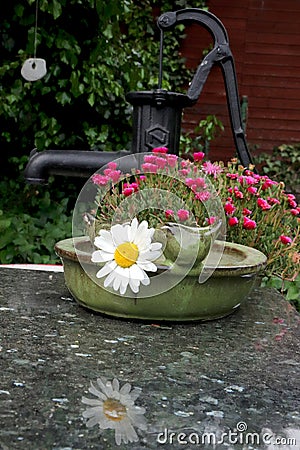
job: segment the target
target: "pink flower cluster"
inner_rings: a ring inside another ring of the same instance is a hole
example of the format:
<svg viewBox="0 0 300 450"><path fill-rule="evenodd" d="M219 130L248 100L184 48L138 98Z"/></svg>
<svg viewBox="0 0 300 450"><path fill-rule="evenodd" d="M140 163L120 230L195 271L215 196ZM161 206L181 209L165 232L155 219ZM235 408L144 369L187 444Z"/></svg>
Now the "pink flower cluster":
<svg viewBox="0 0 300 450"><path fill-rule="evenodd" d="M160 147L158 148L154 148L150 154L144 156L144 162L141 166L144 172L156 173L160 169L165 169L166 173L168 170L168 168L174 168L177 164L178 156L173 154L168 154L166 147Z"/></svg>
<svg viewBox="0 0 300 450"><path fill-rule="evenodd" d="M282 186L265 175L259 175L248 169L242 174L235 172L230 172L226 173L226 177L230 182L230 186L226 188L228 196L224 203L224 211L228 218L228 223L229 227L234 227L241 223L242 228L248 230L253 230L257 228L257 220L265 220L262 214L266 214L278 206L287 203L290 208L289 213L295 216L300 215L300 208L297 204L294 194L285 194L282 190ZM292 238L285 235L280 235L278 239L281 243L286 245L292 243ZM268 195L268 192L273 193L275 188L279 197ZM251 205L251 210L246 206ZM236 215L240 213L240 218Z"/></svg>
<svg viewBox="0 0 300 450"><path fill-rule="evenodd" d="M104 170L104 174L97 174L97 173L92 176L92 180L94 184L101 186L105 186L109 184L111 182L114 184L118 182L119 182L121 175L121 171L117 169L117 163L113 162L109 162L107 165L108 167Z"/></svg>

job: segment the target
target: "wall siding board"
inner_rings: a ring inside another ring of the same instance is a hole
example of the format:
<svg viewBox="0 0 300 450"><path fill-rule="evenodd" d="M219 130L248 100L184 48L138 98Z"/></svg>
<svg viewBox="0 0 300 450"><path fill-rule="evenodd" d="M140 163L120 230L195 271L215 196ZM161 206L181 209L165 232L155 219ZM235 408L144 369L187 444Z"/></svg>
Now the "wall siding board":
<svg viewBox="0 0 300 450"><path fill-rule="evenodd" d="M283 5L281 0L208 0L209 11L216 15L223 22L229 35L230 47L235 59L239 92L240 97L248 96L247 138L250 148L257 145L261 151L270 151L280 143L300 142L300 0L286 0ZM190 108L186 108L183 120L183 129L192 130L200 120L210 114L216 114L225 126L225 132L211 146L210 159L230 158L234 153L234 145L228 117L225 89L220 69L214 68L211 72L197 104ZM188 30L187 37L182 46L182 54L186 59L188 68L196 68L201 60L202 51L211 41L209 34L199 26L190 26Z"/></svg>

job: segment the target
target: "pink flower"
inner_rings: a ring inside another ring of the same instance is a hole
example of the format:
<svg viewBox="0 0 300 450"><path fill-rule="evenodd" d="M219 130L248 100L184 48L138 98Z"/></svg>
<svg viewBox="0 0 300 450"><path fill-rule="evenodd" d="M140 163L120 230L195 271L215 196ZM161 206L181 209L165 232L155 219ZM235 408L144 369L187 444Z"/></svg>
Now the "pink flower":
<svg viewBox="0 0 300 450"><path fill-rule="evenodd" d="M202 201L200 202L205 202L205 201L209 200L210 196L210 193L207 191L203 191L199 192L196 192L195 197L196 199Z"/></svg>
<svg viewBox="0 0 300 450"><path fill-rule="evenodd" d="M208 162L203 163L202 167L204 172L207 174L212 175L213 175L215 179L216 179L219 174L223 172L223 170L221 166L220 166L216 163L211 163L210 161L206 161Z"/></svg>
<svg viewBox="0 0 300 450"><path fill-rule="evenodd" d="M247 191L252 194L255 195L257 192L257 188L252 186L251 186L247 188Z"/></svg>
<svg viewBox="0 0 300 450"><path fill-rule="evenodd" d="M181 167L183 168L187 168L189 165L189 161L185 160L182 160L180 163Z"/></svg>
<svg viewBox="0 0 300 450"><path fill-rule="evenodd" d="M174 168L176 165L178 158L178 156L173 154L168 154L167 156L166 154L168 164L169 166Z"/></svg>
<svg viewBox="0 0 300 450"><path fill-rule="evenodd" d="M109 169L112 170L116 170L117 168L117 163L115 162L110 162L107 164Z"/></svg>
<svg viewBox="0 0 300 450"><path fill-rule="evenodd" d="M158 147L156 148L155 148L151 151L154 153L161 153L166 154L168 152L168 148L166 147Z"/></svg>
<svg viewBox="0 0 300 450"><path fill-rule="evenodd" d="M213 225L215 223L216 219L216 217L214 216L212 216L208 218L207 217L206 221L208 224L209 225Z"/></svg>
<svg viewBox="0 0 300 450"><path fill-rule="evenodd" d="M257 205L263 210L267 210L271 209L271 205L264 199L262 198L258 198L257 201Z"/></svg>
<svg viewBox="0 0 300 450"><path fill-rule="evenodd" d="M123 190L128 188L132 188L136 193L138 191L139 187L138 183L134 182L130 184L128 183L124 183L123 186Z"/></svg>
<svg viewBox="0 0 300 450"><path fill-rule="evenodd" d="M205 189L206 187L205 179L200 177L196 178L195 177L194 181L197 187L200 187Z"/></svg>
<svg viewBox="0 0 300 450"><path fill-rule="evenodd" d="M179 209L177 212L178 217L180 221L185 221L189 219L189 211L184 209Z"/></svg>
<svg viewBox="0 0 300 450"><path fill-rule="evenodd" d="M270 205L279 204L280 204L280 202L277 198L269 197L268 196L267 201L268 201Z"/></svg>
<svg viewBox="0 0 300 450"><path fill-rule="evenodd" d="M123 189L123 194L127 197L133 194L134 192L134 188L130 187L127 187Z"/></svg>
<svg viewBox="0 0 300 450"><path fill-rule="evenodd" d="M146 176L144 175L140 175L138 180L143 181L147 180L146 179Z"/></svg>
<svg viewBox="0 0 300 450"><path fill-rule="evenodd" d="M165 215L166 219L170 219L174 217L174 211L170 209L168 209L165 211Z"/></svg>
<svg viewBox="0 0 300 450"><path fill-rule="evenodd" d="M243 179L242 182L240 179L241 184L245 183L243 182L245 181L247 185L252 185L257 183L257 181L254 177L250 176L246 176L242 177L239 177Z"/></svg>
<svg viewBox="0 0 300 450"><path fill-rule="evenodd" d="M234 189L234 194L236 198L244 199L243 198L244 196L242 192L236 187Z"/></svg>
<svg viewBox="0 0 300 450"><path fill-rule="evenodd" d="M205 156L205 153L201 152L195 152L194 151L193 156L195 162L199 162L202 161Z"/></svg>
<svg viewBox="0 0 300 450"><path fill-rule="evenodd" d="M185 180L185 184L189 187L193 187L191 186L195 185L195 180L192 178L186 178Z"/></svg>
<svg viewBox="0 0 300 450"><path fill-rule="evenodd" d="M155 155L151 154L147 155L145 155L144 158L144 162L146 163L150 163L154 164L156 163L156 159L157 157Z"/></svg>
<svg viewBox="0 0 300 450"><path fill-rule="evenodd" d="M226 204L225 202L224 209L227 215L230 215L234 213L236 209L236 208L232 203L228 202Z"/></svg>
<svg viewBox="0 0 300 450"><path fill-rule="evenodd" d="M188 175L190 171L187 169L180 169L179 171L180 175L185 176L187 176Z"/></svg>
<svg viewBox="0 0 300 450"><path fill-rule="evenodd" d="M107 176L99 174L94 174L92 177L92 179L93 183L99 185L104 186L109 183L109 178Z"/></svg>
<svg viewBox="0 0 300 450"><path fill-rule="evenodd" d="M293 243L292 242L292 239L289 237L284 235L280 235L280 237L279 238L282 243L286 245L289 244Z"/></svg>
<svg viewBox="0 0 300 450"><path fill-rule="evenodd" d="M298 213L300 213L298 209L295 208L290 210L291 214L295 216L298 215L300 214Z"/></svg>
<svg viewBox="0 0 300 450"><path fill-rule="evenodd" d="M239 176L238 174L234 173L227 173L226 176L231 179L234 180L238 178Z"/></svg>
<svg viewBox="0 0 300 450"><path fill-rule="evenodd" d="M272 180L267 177L266 177L264 182L262 186L262 190L265 190L269 188L273 185L277 185L278 183Z"/></svg>
<svg viewBox="0 0 300 450"><path fill-rule="evenodd" d="M287 194L287 198L290 200L295 200L296 198L297 197L293 194L289 194L291 193Z"/></svg>
<svg viewBox="0 0 300 450"><path fill-rule="evenodd" d="M159 168L163 169L167 164L167 160L165 158L161 157L156 157L155 163L156 163Z"/></svg>
<svg viewBox="0 0 300 450"><path fill-rule="evenodd" d="M276 324L282 324L284 323L284 319L276 317L273 318L273 323Z"/></svg>
<svg viewBox="0 0 300 450"><path fill-rule="evenodd" d="M289 206L293 208L296 208L297 206L297 202L293 200L288 200Z"/></svg>
<svg viewBox="0 0 300 450"><path fill-rule="evenodd" d="M252 211L247 208L244 208L242 212L243 215L251 215L252 213Z"/></svg>
<svg viewBox="0 0 300 450"><path fill-rule="evenodd" d="M230 227L237 225L239 221L238 221L237 217L233 216L235 217L230 217L228 221L229 226L232 226Z"/></svg>
<svg viewBox="0 0 300 450"><path fill-rule="evenodd" d="M150 163L144 163L143 165L142 163L142 168L145 172L156 173L157 173L158 167L157 165Z"/></svg>
<svg viewBox="0 0 300 450"><path fill-rule="evenodd" d="M249 218L245 216L243 222L243 228L250 230L255 229L257 225L255 221L250 219Z"/></svg>
<svg viewBox="0 0 300 450"><path fill-rule="evenodd" d="M119 170L111 170L108 176L109 176L109 178L114 182L112 183L117 183L120 179L121 175L121 171Z"/></svg>

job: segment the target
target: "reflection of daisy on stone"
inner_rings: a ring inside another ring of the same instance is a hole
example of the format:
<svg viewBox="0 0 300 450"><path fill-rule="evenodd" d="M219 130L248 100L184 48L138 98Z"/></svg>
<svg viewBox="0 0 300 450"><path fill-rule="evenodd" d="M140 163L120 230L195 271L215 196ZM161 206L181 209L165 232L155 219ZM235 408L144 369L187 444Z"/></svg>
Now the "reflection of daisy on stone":
<svg viewBox="0 0 300 450"><path fill-rule="evenodd" d="M129 442L138 442L138 437L134 427L138 428L142 430L147 430L146 421L144 417L145 409L134 404L142 389L135 388L131 391L131 384L125 383L120 389L119 382L116 378L111 382L102 377L97 379L97 389L91 382L89 392L99 398L96 399L90 399L82 396L82 403L92 406L83 411L83 417L88 419L86 424L88 428L98 424L101 429L115 429L115 440L117 445L120 445L122 441L126 444Z"/></svg>
<svg viewBox="0 0 300 450"><path fill-rule="evenodd" d="M161 250L162 244L157 242L152 243L152 238L154 234L154 228L148 228L148 221L143 221L139 224L135 217L131 223L113 225L110 230L100 230L99 235L95 238L94 243L99 250L94 251L92 255L92 262L99 263L106 263L96 274L97 278L101 278L107 276L104 282L104 287L112 287L115 291L119 290L121 295L124 295L128 285L134 293L138 292L141 284L146 286L150 284L150 280L145 271L156 272L158 267L152 262L161 256Z"/></svg>

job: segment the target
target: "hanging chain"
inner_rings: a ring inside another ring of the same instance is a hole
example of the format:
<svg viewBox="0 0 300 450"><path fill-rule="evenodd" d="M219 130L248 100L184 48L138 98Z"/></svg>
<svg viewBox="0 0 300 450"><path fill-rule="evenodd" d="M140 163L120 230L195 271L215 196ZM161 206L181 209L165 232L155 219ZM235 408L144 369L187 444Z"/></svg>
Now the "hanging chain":
<svg viewBox="0 0 300 450"><path fill-rule="evenodd" d="M36 0L36 5L35 18L35 22L34 39L34 58L36 58L37 41L37 37L38 19L38 14L39 4L39 0Z"/></svg>

